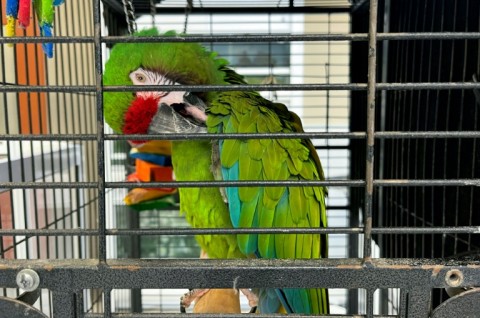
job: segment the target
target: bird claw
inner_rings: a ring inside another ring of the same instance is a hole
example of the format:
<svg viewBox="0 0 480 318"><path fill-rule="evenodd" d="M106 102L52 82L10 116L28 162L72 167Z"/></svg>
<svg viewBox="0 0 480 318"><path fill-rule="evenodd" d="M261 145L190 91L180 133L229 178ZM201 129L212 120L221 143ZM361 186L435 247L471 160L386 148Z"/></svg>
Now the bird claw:
<svg viewBox="0 0 480 318"><path fill-rule="evenodd" d="M209 291L209 289L193 289L183 295L180 300L180 309L181 313L185 313L187 308L193 303L197 301ZM252 308L250 312L255 312L258 304L258 296L254 292L249 289L239 289L244 295L247 299L250 307Z"/></svg>
<svg viewBox="0 0 480 318"><path fill-rule="evenodd" d="M191 289L191 290L183 295L180 300L180 310L183 314L187 311L185 309L189 307L191 303L196 301L209 291L209 289Z"/></svg>
<svg viewBox="0 0 480 318"><path fill-rule="evenodd" d="M249 289L240 289L241 292L245 295L249 302L249 306L252 308L253 308L257 307L258 303L258 297L254 292Z"/></svg>

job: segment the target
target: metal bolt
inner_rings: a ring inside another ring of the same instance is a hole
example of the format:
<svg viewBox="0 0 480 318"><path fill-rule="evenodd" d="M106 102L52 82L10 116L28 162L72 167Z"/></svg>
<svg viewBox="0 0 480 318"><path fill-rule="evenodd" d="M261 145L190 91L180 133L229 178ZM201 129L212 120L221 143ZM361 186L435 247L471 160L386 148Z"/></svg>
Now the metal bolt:
<svg viewBox="0 0 480 318"><path fill-rule="evenodd" d="M16 282L18 287L25 290L25 291L30 292L35 290L38 288L40 281L39 275L33 270L29 269L23 269L17 274L16 278Z"/></svg>
<svg viewBox="0 0 480 318"><path fill-rule="evenodd" d="M453 287L457 287L461 285L463 283L464 279L463 274L460 270L455 269L451 269L453 270L450 270L446 273L445 280L448 286Z"/></svg>

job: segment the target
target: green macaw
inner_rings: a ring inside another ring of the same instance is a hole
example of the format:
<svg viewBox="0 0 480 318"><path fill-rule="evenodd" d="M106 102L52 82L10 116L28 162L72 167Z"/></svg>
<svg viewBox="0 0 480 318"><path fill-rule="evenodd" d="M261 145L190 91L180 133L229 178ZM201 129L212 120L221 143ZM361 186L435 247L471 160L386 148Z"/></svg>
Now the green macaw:
<svg viewBox="0 0 480 318"><path fill-rule="evenodd" d="M285 105L267 100L255 91L234 91L195 93L180 91L162 92L159 86L159 91L123 92L104 92L104 109L105 119L115 132L127 134L184 133L283 133L303 131L299 117L287 109ZM323 170L315 149L309 139L250 139L190 140L172 141L172 162L177 181L247 180L324 180ZM193 228L318 228L327 226L325 206L326 189L322 187L308 186L299 187L291 186L216 187L180 188L180 208ZM104 76L104 85L216 85L245 84L244 78L228 67L228 62L196 43L169 42L165 43L119 43L114 46L105 67ZM282 234L197 235L198 243L210 258L272 258L287 259L302 258L306 259L327 257L327 236L318 234ZM288 313L328 314L328 292L324 289L285 289L266 289L259 292L259 310L263 313L277 312L283 306ZM134 36L160 36L155 28L138 32ZM172 37L179 36L171 30L161 36Z"/></svg>

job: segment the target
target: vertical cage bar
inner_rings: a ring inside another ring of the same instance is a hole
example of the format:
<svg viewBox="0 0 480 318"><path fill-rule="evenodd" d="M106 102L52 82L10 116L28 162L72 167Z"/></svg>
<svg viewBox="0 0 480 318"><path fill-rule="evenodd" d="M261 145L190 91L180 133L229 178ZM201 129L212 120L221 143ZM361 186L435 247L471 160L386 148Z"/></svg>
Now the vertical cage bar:
<svg viewBox="0 0 480 318"><path fill-rule="evenodd" d="M371 258L372 228L372 213L373 193L374 163L374 147L375 113L375 95L376 91L375 87L376 81L376 43L378 0L371 0L370 3L369 26L368 72L367 95L367 140L366 151L365 200L364 223L365 228L364 237L364 260Z"/></svg>
<svg viewBox="0 0 480 318"><path fill-rule="evenodd" d="M417 110L418 130L427 130L428 124L428 116L423 115L424 119L422 121L422 114L428 114L429 106L429 91L426 92L420 91L416 102ZM428 221L425 207L428 188L426 187L422 187L416 192L417 196L417 202L416 206L417 212L417 217L414 226L421 227L425 227ZM421 58L419 66L420 70L427 70L427 72L421 71L419 76L419 80L424 81L429 81L431 70L431 61ZM426 179L426 174L427 168L426 163L428 160L424 159L417 163L417 172L414 177L417 178ZM420 242L417 244L418 248L416 256L424 256L426 251L428 236L424 234L419 236ZM420 57L422 57L432 53L431 49L432 43L425 40L421 41ZM423 10L421 31L427 31L429 27L428 18L431 13L428 9L427 5ZM423 154L425 159L428 146L428 141L424 140L417 140L417 154ZM420 105L424 105L424 109L421 108Z"/></svg>
<svg viewBox="0 0 480 318"><path fill-rule="evenodd" d="M6 254L9 250L12 250L11 254L13 258L17 258L16 245L17 237L13 236L12 237L10 246L3 241L8 237L0 237L0 258L10 258L10 256ZM7 92L2 95L3 108L4 120L2 133L11 134L10 122L9 120L10 114L7 106L8 104ZM11 142L7 141L6 143L7 161L7 167L8 179L4 181L13 181L13 165L10 154L11 154ZM11 223L11 228L15 228L15 220L14 205L13 190L8 190L8 194L10 207ZM7 76L5 67L1 67L0 80L3 82L7 82ZM0 59L4 64L6 61L5 46L0 47ZM3 221L3 217L0 210L0 229L4 229ZM4 29L0 27L0 35L4 37ZM3 7L0 7L0 15L3 16ZM4 288L1 295L6 295L6 289Z"/></svg>
<svg viewBox="0 0 480 318"><path fill-rule="evenodd" d="M454 226L459 226L461 221L459 219L463 213L460 207L460 202L462 194L463 189L460 187L455 187L455 214ZM462 155L462 139L458 139L458 144L456 162L457 163L456 170L456 178L460 177L462 175L461 171L461 167L465 162ZM468 47L469 41L464 39L463 44L463 55L461 59L463 60L462 70L462 74L461 78L465 80L467 79L466 71L467 67L468 51ZM459 247L459 241L461 244L465 236L456 234L455 233L454 238L453 255L457 255L462 250L462 246ZM465 12L462 15L466 17L463 31L468 31L469 11L469 1L467 1L464 8ZM458 129L461 130L465 129L463 116L464 116L464 107L460 107L459 112L459 122ZM461 90L459 99L463 103L465 103L465 90ZM465 144L463 146L465 149ZM472 198L469 199L472 201ZM452 65L452 69L454 68ZM462 52L458 53L461 54Z"/></svg>
<svg viewBox="0 0 480 318"><path fill-rule="evenodd" d="M443 81L442 74L444 71L442 64L446 50L444 48L445 40L440 40L437 48L438 62L433 65L438 67L434 80L439 82ZM436 170L441 163L439 163L439 149L442 144L442 139L434 139L432 149L432 163L430 173L433 179L437 174ZM439 123L439 111L442 98L444 98L440 90L437 90L434 98L434 105L433 109L434 113L433 128L434 131L441 130ZM445 3L443 2L439 3L440 17L440 27L436 26L433 22L433 31L445 32ZM431 212L430 217L434 225L438 227L438 218L439 212L435 205L436 204L431 204ZM433 188L431 194L431 202L433 203L440 194L441 188L437 189ZM437 244L438 236L433 234L431 236L431 245L436 246ZM432 248L430 258L438 257L437 252L439 251Z"/></svg>
<svg viewBox="0 0 480 318"><path fill-rule="evenodd" d="M378 200L376 200L379 213L376 216L376 221L379 227L389 224L389 205L385 200L391 196L391 190L381 187L377 189ZM388 173L387 170L388 166L388 156L387 151L392 145L387 141L382 138L379 142L378 163L378 178L383 180ZM394 55L389 56L390 42L388 40L381 43L382 48L381 65L381 72L379 72L381 82L388 83L389 69L389 62L394 59ZM393 94L386 91L380 91L379 127L380 131L385 131L387 126L388 111L387 106ZM380 304L381 312L385 313L389 313L389 306L393 297L393 293L387 289L380 289ZM390 33L390 20L391 14L390 10L391 4L391 0L385 0L383 4L383 19L382 32L386 33ZM377 242L380 248L380 257L386 257L385 247L391 241L389 235L378 235Z"/></svg>
<svg viewBox="0 0 480 318"><path fill-rule="evenodd" d="M112 306L111 299L111 289L105 289L104 292L104 303L103 307L104 311L104 317L107 318L111 317L111 304Z"/></svg>
<svg viewBox="0 0 480 318"><path fill-rule="evenodd" d="M474 110L474 119L473 126L474 130L478 130L480 128L478 124L479 120L480 103L479 90L475 89L473 93L475 101L477 104ZM473 187L471 187L470 194L470 200L468 220L468 224L472 224L474 214L478 213L478 207L475 207L474 202L474 196L476 192ZM474 80L478 82L478 77L480 74L480 58L477 58L477 62L475 66L475 75ZM476 160L472 160L471 169L471 177L474 178L475 176L475 172L478 167L476 167ZM472 153L478 153L477 148L478 139L474 139L472 147ZM468 233L468 246L472 246L472 235ZM480 56L480 40L477 40L478 56ZM480 18L476 29L480 31ZM480 13L480 6L478 12L474 13L474 15Z"/></svg>
<svg viewBox="0 0 480 318"><path fill-rule="evenodd" d="M405 72L405 80L412 81L419 80L414 69L419 66L421 59L416 53L417 49L418 41L408 41ZM417 123L414 116L414 98L417 91L410 91L405 97L403 107L404 111L402 131L406 131L419 130L414 128ZM403 218L402 224L409 227L414 225L412 215L412 195L414 188L408 187L402 187L402 204L404 207L401 214ZM419 32L418 25L419 6L416 6L410 3L409 10L407 28L414 32ZM407 234L404 238L403 257L412 257L412 247L416 246L416 236ZM413 172L415 165L409 160L405 160L401 165L401 174L402 178L416 178ZM402 141L402 147L406 150L402 152L402 156L409 158L416 155L413 148L413 144L414 140L408 139ZM416 249L413 248L413 255Z"/></svg>
<svg viewBox="0 0 480 318"><path fill-rule="evenodd" d="M448 42L446 45L446 57L443 61L447 62L449 57L448 67L444 68L442 71L448 82L453 82L454 76L454 68L453 66L458 54L457 45L453 42ZM455 212L448 209L449 192L459 191L457 186L454 191L451 187L443 186L441 189L442 193L441 226L443 227L451 225L450 220L452 212L456 215L458 214L458 204ZM451 169L452 169L449 159L449 152L458 151L450 139L443 139L443 148L440 152L442 158L442 178L449 178ZM445 109L438 108L437 112L445 112L445 117L443 121L444 128L443 129L447 131L451 128L451 104L454 99L452 90L449 89L446 94L446 100ZM451 255L450 246L450 238L446 235L441 235L441 255L436 255L444 258ZM452 31L456 31L457 9L457 2L452 3L453 8L449 8L454 11L446 13L452 16L452 22L448 21L446 24ZM464 107L455 107L455 112L457 112ZM441 292L441 301L443 301L444 294ZM437 209L437 218L439 212ZM447 6L444 2L443 6Z"/></svg>
<svg viewBox="0 0 480 318"><path fill-rule="evenodd" d="M72 53L71 44L66 45L57 45L57 47L63 48L62 59L62 63L64 70L62 73L62 83L69 83L72 85L78 85L78 82L74 81L72 73L76 73L79 68L64 60L64 54L66 54L67 58L72 57ZM82 118L73 114L75 113L74 106L74 93L69 94L64 94L65 105L64 103L65 124L70 122L73 124L65 129L73 134L77 133L76 126L76 121ZM63 172L64 168L61 168L60 179L62 182L66 179L68 182L72 182L70 168L71 159L70 148L71 142L67 142L66 146L68 150L66 154L67 158L67 175L65 179ZM63 16L66 21L73 21L72 12L74 10L63 10ZM63 190L61 190L62 201L61 206L63 213L66 213L68 206L66 208L64 198L67 192ZM65 23L63 32L68 36L73 33L68 23ZM63 249L64 257L67 257L67 251L66 249L67 241L65 237L63 237L64 251ZM66 222L64 217L60 226L66 229ZM70 114L68 115L67 104L70 109ZM62 161L60 161L60 166L62 166ZM56 228L58 228L57 221L56 223ZM69 4L73 7L73 3ZM72 117L69 121L68 117ZM70 193L66 196L69 197ZM65 75L65 70L67 71ZM59 239L57 239L58 244Z"/></svg>
<svg viewBox="0 0 480 318"><path fill-rule="evenodd" d="M103 97L102 92L103 88L102 75L102 54L101 31L101 23L100 0L95 0L94 5L94 34L95 56L95 66L96 76L95 80L96 90L97 132L98 169L98 213L99 223L98 221L99 233L98 243L99 249L99 260L102 264L106 259L106 227L105 204L105 195L104 146L104 135L103 112Z"/></svg>
<svg viewBox="0 0 480 318"><path fill-rule="evenodd" d="M94 150L96 146L94 141L87 141L83 148L88 156L86 156L86 160L87 164L82 166L83 171L82 180L88 180L96 178L99 174L95 173L97 160L96 155ZM94 189L83 189L82 195L85 201L89 202L86 206L85 204L81 217L83 217L86 227L91 228L91 223L90 218L86 216L87 211L94 211L98 213L95 209L96 194ZM85 83L92 84L95 79L95 75L94 62L95 58L94 51L94 45L88 44L86 49L82 55L86 56L86 65L93 66L88 68L88 75ZM86 113L85 118L87 118L87 129L88 133L96 133L95 129L96 125L95 121L96 115L92 110L93 110L95 95L93 94L88 94L87 97L89 108L85 110ZM88 14L88 27L83 29L84 35L93 36L95 27L92 14ZM86 12L93 13L94 7L93 1L83 1L83 11ZM94 239L84 238L85 247L93 245ZM93 257L92 251L89 251L88 257Z"/></svg>
<svg viewBox="0 0 480 318"><path fill-rule="evenodd" d="M382 41L382 56L381 79L382 82L388 82L389 45L389 41ZM387 91L381 91L380 114L380 131L386 131L386 119ZM385 163L385 140L381 139L379 142L379 167L378 178L383 179L385 175L385 167L387 166ZM383 11L383 32L387 34L390 30L390 0L385 0ZM378 211L385 211L384 200L385 189L381 186L378 190ZM385 222L384 220L385 216L384 213L378 213L377 218L378 226L384 226ZM380 247L384 247L384 235L379 235L377 239ZM383 258L383 250L381 255Z"/></svg>

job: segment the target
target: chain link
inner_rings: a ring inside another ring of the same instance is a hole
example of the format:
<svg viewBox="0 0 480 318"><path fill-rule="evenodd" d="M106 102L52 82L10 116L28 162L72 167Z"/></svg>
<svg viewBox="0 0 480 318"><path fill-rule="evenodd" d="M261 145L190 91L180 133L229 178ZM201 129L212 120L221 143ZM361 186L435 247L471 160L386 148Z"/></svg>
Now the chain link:
<svg viewBox="0 0 480 318"><path fill-rule="evenodd" d="M152 27L155 27L155 21L156 11L156 7L155 0L150 0L150 13L152 20Z"/></svg>
<svg viewBox="0 0 480 318"><path fill-rule="evenodd" d="M186 34L187 32L188 19L191 12L193 8L193 0L187 0L187 3L185 9L185 17L184 28L183 33Z"/></svg>
<svg viewBox="0 0 480 318"><path fill-rule="evenodd" d="M137 27L135 19L135 15L134 8L132 0L122 0L123 5L127 24L129 34L132 34L137 31Z"/></svg>

